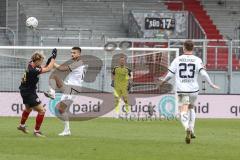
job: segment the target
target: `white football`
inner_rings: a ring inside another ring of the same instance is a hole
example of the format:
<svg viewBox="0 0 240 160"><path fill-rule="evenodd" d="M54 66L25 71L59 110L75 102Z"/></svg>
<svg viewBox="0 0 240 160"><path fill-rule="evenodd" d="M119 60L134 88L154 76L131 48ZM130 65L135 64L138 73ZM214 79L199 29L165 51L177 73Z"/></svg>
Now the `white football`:
<svg viewBox="0 0 240 160"><path fill-rule="evenodd" d="M29 27L36 28L38 25L38 20L34 17L30 17L28 18L27 18L26 22L26 26Z"/></svg>

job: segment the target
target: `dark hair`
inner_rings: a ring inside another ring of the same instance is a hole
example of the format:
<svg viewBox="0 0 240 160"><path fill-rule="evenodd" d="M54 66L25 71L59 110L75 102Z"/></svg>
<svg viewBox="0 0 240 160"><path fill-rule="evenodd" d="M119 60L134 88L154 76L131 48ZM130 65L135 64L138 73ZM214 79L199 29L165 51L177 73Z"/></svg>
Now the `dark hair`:
<svg viewBox="0 0 240 160"><path fill-rule="evenodd" d="M186 40L184 43L184 48L188 51L192 51L194 47L194 44L192 40Z"/></svg>
<svg viewBox="0 0 240 160"><path fill-rule="evenodd" d="M81 48L79 47L72 47L72 50L78 50L81 54Z"/></svg>

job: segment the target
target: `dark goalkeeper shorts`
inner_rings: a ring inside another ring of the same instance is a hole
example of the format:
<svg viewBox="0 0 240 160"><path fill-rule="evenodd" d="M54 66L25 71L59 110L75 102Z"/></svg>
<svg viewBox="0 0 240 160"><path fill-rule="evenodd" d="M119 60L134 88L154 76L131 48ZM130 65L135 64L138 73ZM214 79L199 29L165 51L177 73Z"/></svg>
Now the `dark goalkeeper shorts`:
<svg viewBox="0 0 240 160"><path fill-rule="evenodd" d="M34 107L40 104L41 104L41 102L37 94L32 92L20 91L21 96L23 100L23 104L24 104L30 107Z"/></svg>

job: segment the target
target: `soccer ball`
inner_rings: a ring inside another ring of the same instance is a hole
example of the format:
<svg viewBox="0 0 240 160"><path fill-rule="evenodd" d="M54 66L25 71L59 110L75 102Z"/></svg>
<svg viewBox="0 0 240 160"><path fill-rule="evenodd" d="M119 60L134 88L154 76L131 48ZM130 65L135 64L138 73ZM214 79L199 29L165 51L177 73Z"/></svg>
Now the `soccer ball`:
<svg viewBox="0 0 240 160"><path fill-rule="evenodd" d="M26 22L26 26L32 28L36 28L38 25L38 20L34 17L30 17L28 18L27 18Z"/></svg>

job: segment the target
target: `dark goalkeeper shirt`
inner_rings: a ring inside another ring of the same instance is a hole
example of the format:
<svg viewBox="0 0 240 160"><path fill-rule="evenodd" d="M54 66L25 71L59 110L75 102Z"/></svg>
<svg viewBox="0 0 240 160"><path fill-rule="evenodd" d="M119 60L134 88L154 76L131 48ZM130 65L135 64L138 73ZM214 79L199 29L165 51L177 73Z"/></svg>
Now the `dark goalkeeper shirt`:
<svg viewBox="0 0 240 160"><path fill-rule="evenodd" d="M28 65L28 66L24 74L23 75L20 87L19 86L20 91L31 92L36 92L37 86L37 84L39 80L39 75L41 74L42 70L42 68L40 67L33 67L32 63L30 62Z"/></svg>

